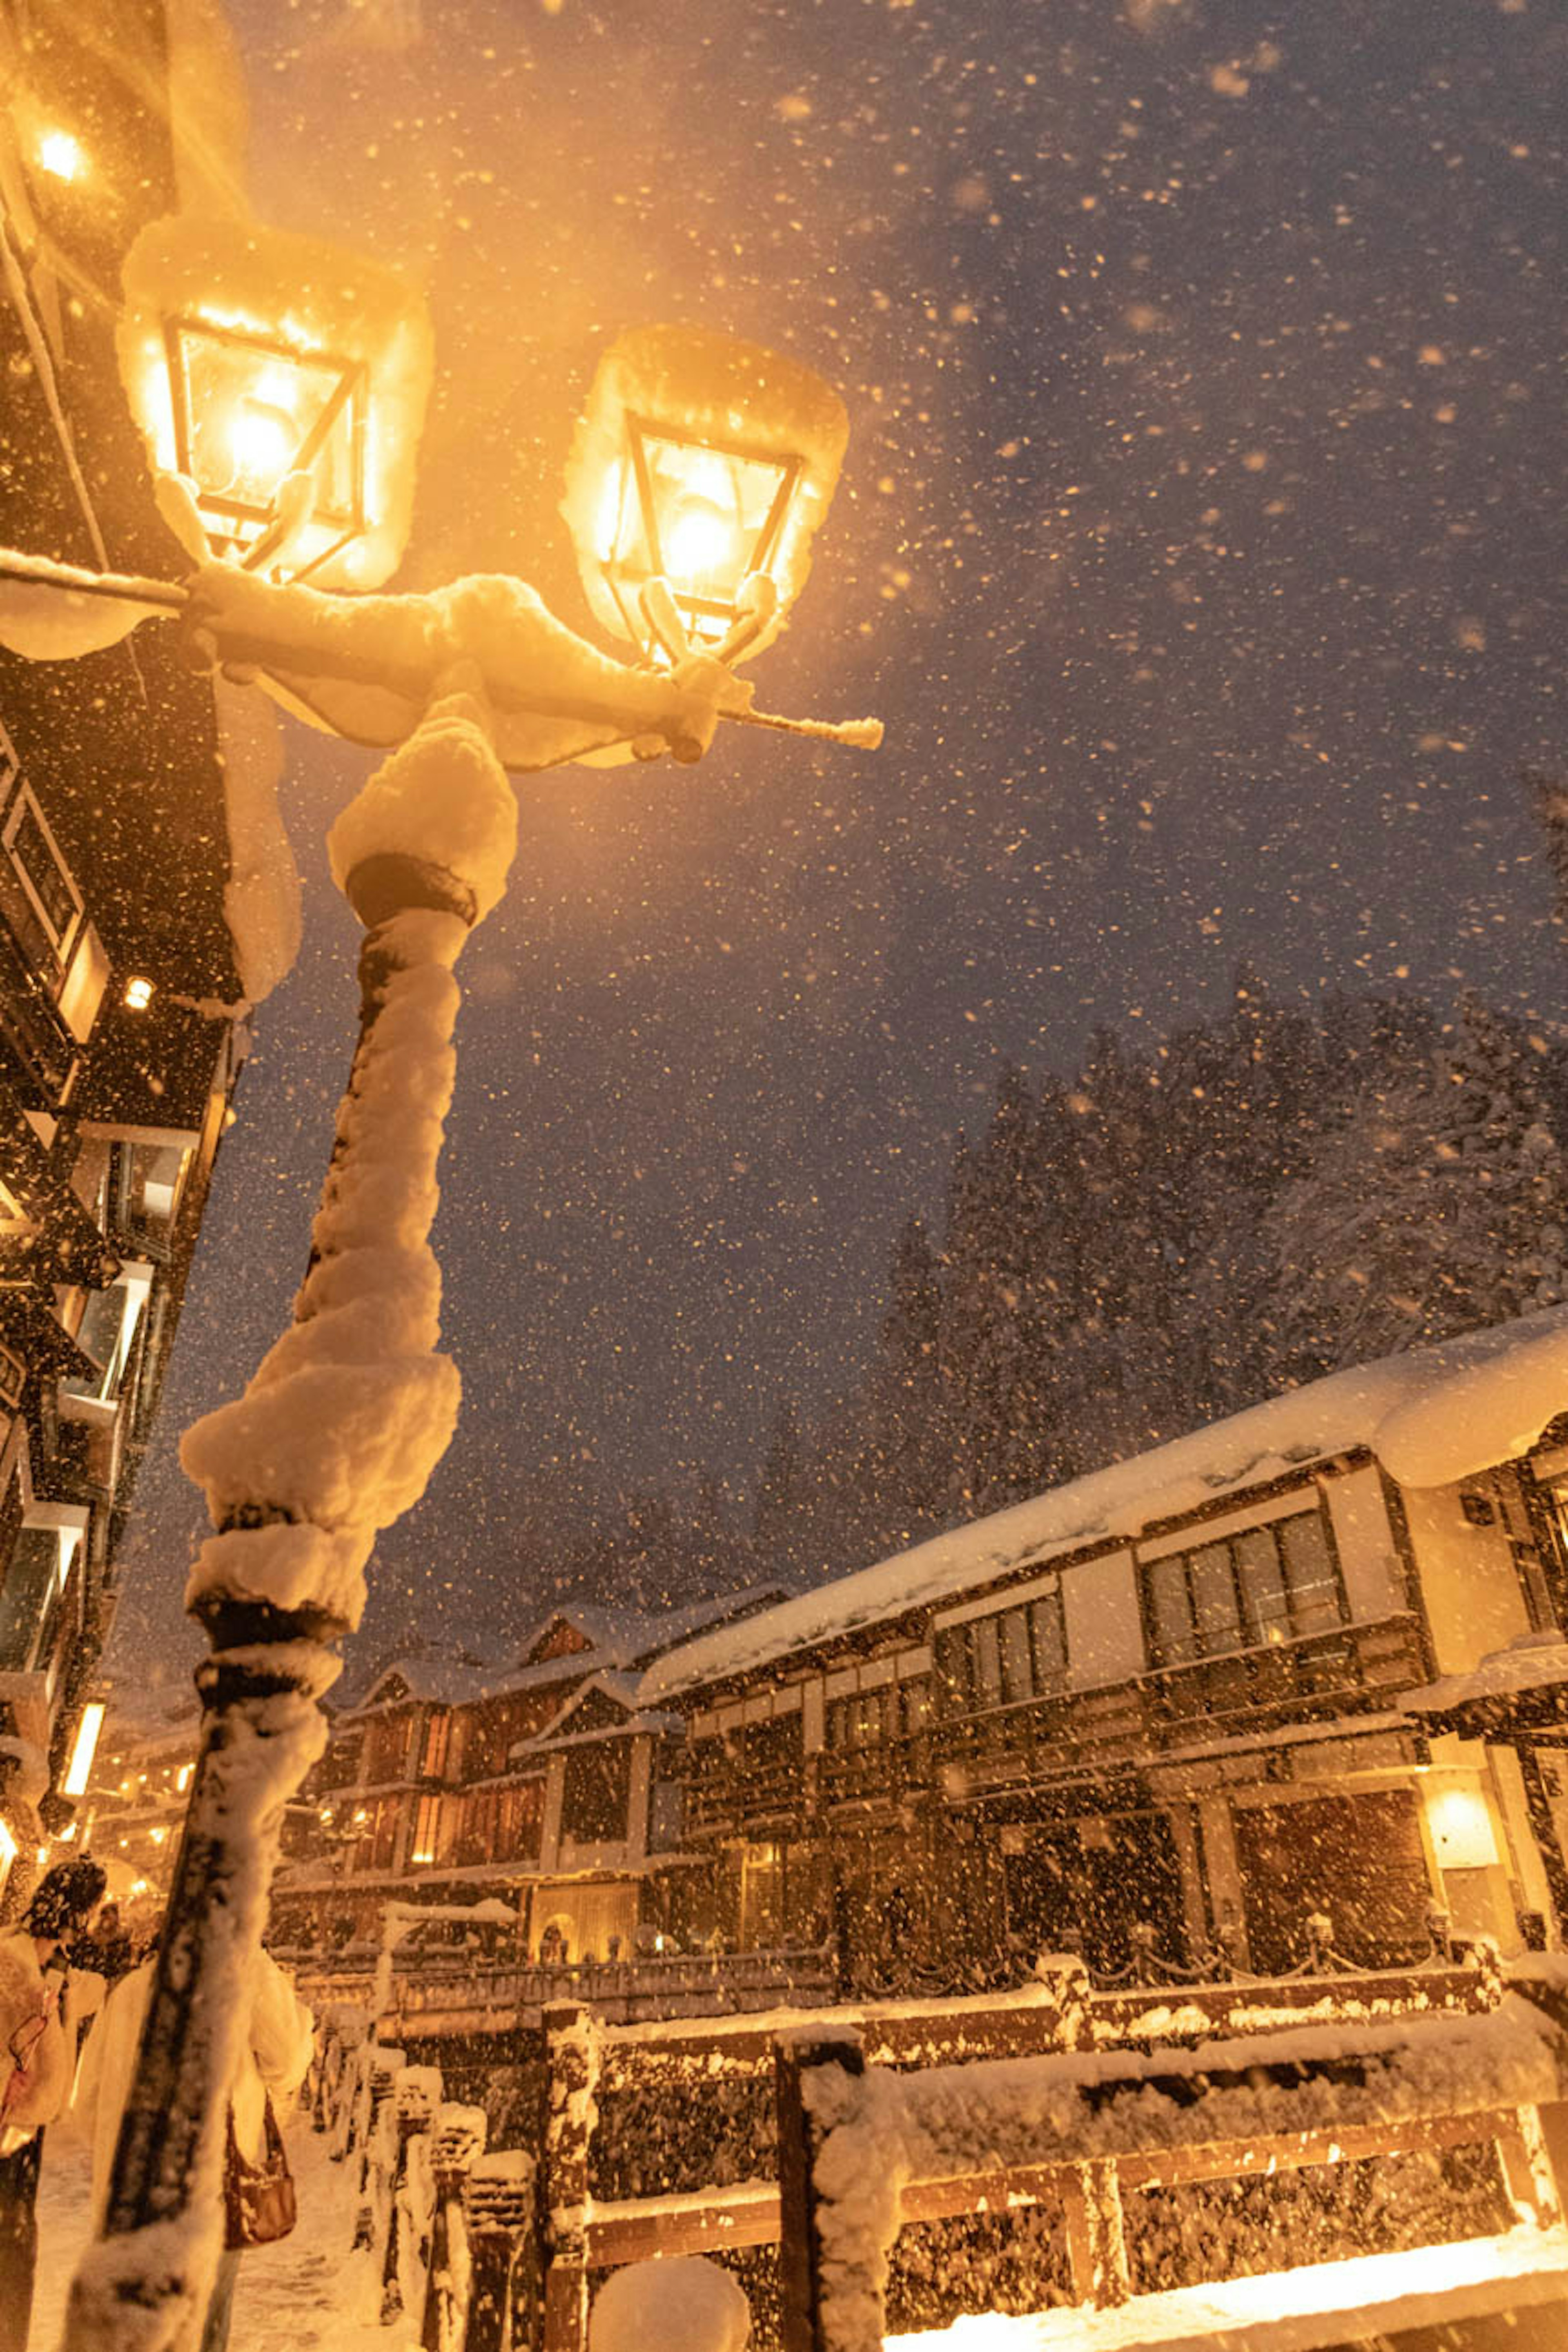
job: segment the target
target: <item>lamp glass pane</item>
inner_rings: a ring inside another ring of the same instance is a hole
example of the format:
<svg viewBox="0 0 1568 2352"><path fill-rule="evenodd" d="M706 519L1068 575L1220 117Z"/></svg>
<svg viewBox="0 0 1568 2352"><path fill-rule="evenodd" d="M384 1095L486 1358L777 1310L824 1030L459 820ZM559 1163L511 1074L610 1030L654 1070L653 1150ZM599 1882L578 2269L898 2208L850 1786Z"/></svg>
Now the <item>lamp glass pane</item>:
<svg viewBox="0 0 1568 2352"><path fill-rule="evenodd" d="M177 331L187 445L182 455L204 504L234 522L236 537L246 537L267 515L279 485L320 433L320 446L306 458L317 484L316 519L349 530L357 522L356 391L351 371L329 358L303 357L206 324L182 321Z"/></svg>
<svg viewBox="0 0 1568 2352"><path fill-rule="evenodd" d="M789 469L788 462L740 454L640 428L639 436L658 545L653 548L633 466L622 467L613 493L616 515L612 563L622 578L637 582L660 571L697 634L717 640L730 626L742 582L765 562L764 536Z"/></svg>

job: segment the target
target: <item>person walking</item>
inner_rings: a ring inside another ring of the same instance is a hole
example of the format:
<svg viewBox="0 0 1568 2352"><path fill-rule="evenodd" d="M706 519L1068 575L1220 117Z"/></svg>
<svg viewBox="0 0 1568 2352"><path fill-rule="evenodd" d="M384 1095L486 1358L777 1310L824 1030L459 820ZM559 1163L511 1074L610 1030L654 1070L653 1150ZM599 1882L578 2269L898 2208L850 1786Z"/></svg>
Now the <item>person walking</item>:
<svg viewBox="0 0 1568 2352"><path fill-rule="evenodd" d="M71 2012L71 1976L66 1948L85 1931L104 1894L105 1873L94 1861L80 1855L46 1872L16 1927L0 1937L0 2352L26 2352L37 2258L36 2200L44 2129L62 2113L70 2096L76 2055L76 2021Z"/></svg>
<svg viewBox="0 0 1568 2352"><path fill-rule="evenodd" d="M199 2352L226 2352L242 2244L261 2239L237 2240L233 2223L242 2180L284 2163L272 2100L287 2101L303 2082L314 2052L314 2023L310 2011L298 1999L289 1975L263 1949L258 1953L250 1995L248 2025L230 2096L224 2184L225 2239ZM94 2231L101 2228L120 2126L132 2082L142 2024L152 1995L156 1951L111 1990L84 2049L74 2105L77 2119L91 2142Z"/></svg>

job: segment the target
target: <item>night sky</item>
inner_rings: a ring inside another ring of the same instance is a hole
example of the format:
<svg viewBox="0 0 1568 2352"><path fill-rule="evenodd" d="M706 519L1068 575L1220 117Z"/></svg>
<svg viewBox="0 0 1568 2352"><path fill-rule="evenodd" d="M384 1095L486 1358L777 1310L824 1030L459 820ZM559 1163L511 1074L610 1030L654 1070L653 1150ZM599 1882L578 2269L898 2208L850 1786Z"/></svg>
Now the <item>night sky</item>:
<svg viewBox="0 0 1568 2352"><path fill-rule="evenodd" d="M588 627L557 497L573 423L603 344L629 324L684 318L788 349L836 383L852 415L847 471L791 632L753 670L765 707L888 721L876 756L728 731L700 767L563 772L522 788L523 841L509 901L471 943L437 1246L467 1402L458 1438L422 1507L383 1541L369 1643L409 1624L457 1636L528 1620L548 1597L518 1572L518 1529L552 1478L649 1485L697 1465L746 1485L780 1402L826 1406L872 1343L890 1240L911 1211L936 1221L955 1135L984 1126L1000 1063L1068 1069L1097 1023L1152 1036L1222 1005L1242 957L1284 998L1375 984L1450 993L1460 982L1553 1021L1563 990L1521 769L1562 766L1563 267L1568 25L1541 0L1323 0L1286 10L1159 0L666 1L249 0L233 7L251 91L250 190L260 215L405 261L429 283L439 360L404 586L510 569ZM176 1596L201 1511L172 1460L176 1427L237 1388L287 1314L353 1037L354 929L325 881L321 834L367 760L289 724L289 823L307 882L308 944L294 979L262 1011L201 1247L132 1543L121 1658L168 1669L183 1652Z"/></svg>

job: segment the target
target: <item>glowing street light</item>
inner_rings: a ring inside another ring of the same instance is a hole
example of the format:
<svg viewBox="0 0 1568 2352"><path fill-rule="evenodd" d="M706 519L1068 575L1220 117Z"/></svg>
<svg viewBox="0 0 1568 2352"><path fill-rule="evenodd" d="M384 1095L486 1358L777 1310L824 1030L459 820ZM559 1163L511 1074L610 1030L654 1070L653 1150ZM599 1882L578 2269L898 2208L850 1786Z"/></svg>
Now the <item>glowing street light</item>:
<svg viewBox="0 0 1568 2352"><path fill-rule="evenodd" d="M601 362L570 457L563 511L573 531L584 591L597 619L614 634L635 643L650 661L672 664L691 649L709 650L729 662L760 650L775 636L807 575L811 539L826 512L847 440L847 416L838 395L801 363L756 346L702 330L655 325L622 336Z"/></svg>
<svg viewBox="0 0 1568 2352"><path fill-rule="evenodd" d="M431 342L424 304L398 274L318 241L244 223L179 216L149 224L127 256L118 347L123 385L159 474L181 482L210 553L327 587L373 588L394 571L406 539L412 501L411 453L419 433L431 373Z"/></svg>
<svg viewBox="0 0 1568 2352"><path fill-rule="evenodd" d="M50 176L67 183L74 183L83 176L87 168L87 158L79 141L63 126L51 124L40 128L36 141L35 158L37 167Z"/></svg>
<svg viewBox="0 0 1568 2352"><path fill-rule="evenodd" d="M106 1714L105 1701L94 1700L88 1703L82 1712L68 1769L62 1785L62 1794L74 1799L86 1794L97 1747Z"/></svg>
<svg viewBox="0 0 1568 2352"><path fill-rule="evenodd" d="M310 240L184 217L144 229L127 259L119 362L153 459L159 508L202 569L190 583L105 575L0 549L0 575L73 601L120 600L134 625L175 617L198 656L246 670L342 736L395 748L331 827L331 869L363 925L361 1033L293 1321L245 1391L185 1433L181 1459L205 1494L216 1530L194 1565L185 1600L214 1651L200 1671L205 1727L96 2253L77 2280L69 2321L78 2352L116 2352L130 2304L156 2303L163 2347L204 2284L205 2246L171 2266L165 2226L186 2213L214 2151L238 2022L231 1988L260 1941L280 1822L324 1737L320 1700L341 1667L335 1645L360 1622L374 1539L417 1500L454 1433L457 1370L438 1350L439 1275L429 1244L458 995L452 971L468 933L503 898L519 823L507 772L659 752L699 758L722 718L872 747L879 723L797 720L756 712L728 665L774 636L802 586L848 431L838 397L798 362L700 331L658 327L622 339L601 367L574 450L565 503L590 603L609 629L637 646L636 666L610 657L562 625L524 582L483 576L417 595L320 593L378 585L402 552L412 502L412 457L431 372L425 315L398 278ZM49 632L15 649L52 658ZM106 642L95 621L77 651Z"/></svg>

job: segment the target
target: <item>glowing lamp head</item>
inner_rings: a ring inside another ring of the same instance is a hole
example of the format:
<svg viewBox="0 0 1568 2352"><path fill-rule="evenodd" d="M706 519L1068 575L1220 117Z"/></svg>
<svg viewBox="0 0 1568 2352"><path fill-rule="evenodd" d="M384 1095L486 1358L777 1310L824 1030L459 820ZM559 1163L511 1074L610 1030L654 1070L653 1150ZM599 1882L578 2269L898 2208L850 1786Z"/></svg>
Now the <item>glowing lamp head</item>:
<svg viewBox="0 0 1568 2352"><path fill-rule="evenodd" d="M150 224L127 256L118 349L122 381L157 474L181 478L214 555L269 561L321 587L375 587L395 569L406 539L412 508L412 464L429 386L433 346L424 302L397 274L318 241L238 222L183 215Z"/></svg>
<svg viewBox="0 0 1568 2352"><path fill-rule="evenodd" d="M85 174L87 159L79 142L70 131L58 125L48 125L40 130L36 140L35 157L38 168L50 176L65 183L76 183Z"/></svg>
<svg viewBox="0 0 1568 2352"><path fill-rule="evenodd" d="M569 462L563 509L573 532L585 593L602 625L652 655L657 646L643 611L643 590L658 580L669 590L689 641L700 647L721 645L742 614L753 617L748 653L773 640L806 577L811 539L826 511L847 438L847 418L837 395L806 368L763 349L700 330L654 326L621 337L601 362Z"/></svg>
<svg viewBox="0 0 1568 2352"><path fill-rule="evenodd" d="M143 976L132 976L126 980L122 1001L127 1009L136 1012L145 1011L152 1003L154 992L154 982Z"/></svg>

